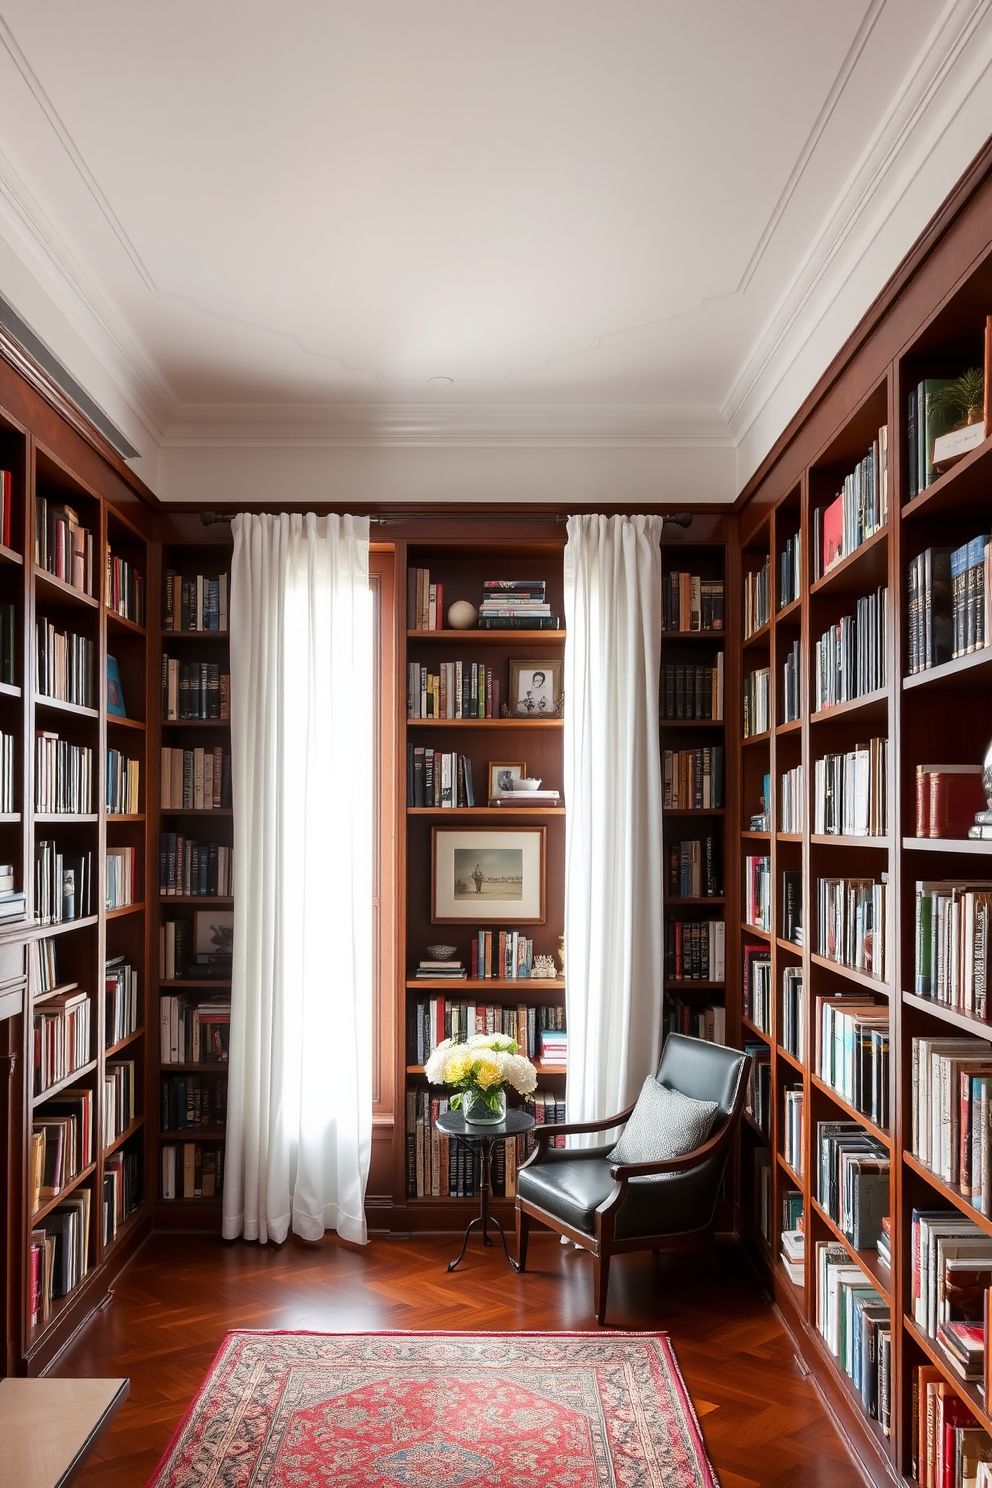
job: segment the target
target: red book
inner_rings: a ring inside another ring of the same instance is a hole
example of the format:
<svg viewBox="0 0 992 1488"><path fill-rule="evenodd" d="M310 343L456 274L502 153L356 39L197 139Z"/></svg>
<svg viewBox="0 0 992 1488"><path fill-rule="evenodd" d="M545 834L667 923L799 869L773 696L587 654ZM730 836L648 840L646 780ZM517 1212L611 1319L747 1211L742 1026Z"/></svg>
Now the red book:
<svg viewBox="0 0 992 1488"><path fill-rule="evenodd" d="M3 545L9 548L11 544L12 504L12 475L10 471L5 470L0 473L2 477L2 494L3 506L2 529L2 539Z"/></svg>
<svg viewBox="0 0 992 1488"><path fill-rule="evenodd" d="M929 772L930 797L929 810L929 838L965 838L974 822L976 814L988 808L982 781L982 766L942 766Z"/></svg>
<svg viewBox="0 0 992 1488"><path fill-rule="evenodd" d="M843 549L843 495L839 495L823 512L822 525L823 555L823 572L825 573L844 556Z"/></svg>

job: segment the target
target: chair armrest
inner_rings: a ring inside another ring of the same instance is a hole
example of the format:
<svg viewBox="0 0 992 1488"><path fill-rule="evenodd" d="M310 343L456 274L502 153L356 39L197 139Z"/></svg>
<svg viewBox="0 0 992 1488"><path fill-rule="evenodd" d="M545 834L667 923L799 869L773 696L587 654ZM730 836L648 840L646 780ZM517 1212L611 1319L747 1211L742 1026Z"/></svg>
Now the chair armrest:
<svg viewBox="0 0 992 1488"><path fill-rule="evenodd" d="M641 1176L648 1176L672 1172L684 1172L701 1165L719 1153L731 1141L738 1123L733 1117L726 1121L719 1131L699 1147L689 1152L669 1159L630 1164L618 1163L611 1165L610 1171L613 1178L622 1181Z"/></svg>
<svg viewBox="0 0 992 1488"><path fill-rule="evenodd" d="M612 1117L597 1121L548 1124L543 1124L535 1128L535 1146L533 1151L521 1166L518 1172L540 1161L552 1140L559 1135L569 1135L606 1130L625 1123L634 1109L632 1105L624 1111Z"/></svg>

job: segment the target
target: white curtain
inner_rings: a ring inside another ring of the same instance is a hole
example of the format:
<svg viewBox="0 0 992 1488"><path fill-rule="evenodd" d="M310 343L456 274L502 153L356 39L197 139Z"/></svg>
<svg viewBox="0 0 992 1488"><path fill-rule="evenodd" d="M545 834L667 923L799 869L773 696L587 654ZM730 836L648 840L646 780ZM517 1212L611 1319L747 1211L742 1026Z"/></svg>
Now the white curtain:
<svg viewBox="0 0 992 1488"><path fill-rule="evenodd" d="M373 619L369 582L368 519L343 516L241 514L235 518L230 608L232 773L237 876L223 1235L281 1242L290 1231L312 1241L331 1228L350 1241L365 1242L364 1196L371 1152Z"/></svg>
<svg viewBox="0 0 992 1488"><path fill-rule="evenodd" d="M661 1044L663 980L663 863L659 715L659 679L661 632L661 517L570 516L565 554L564 785L566 812L565 911L566 1007L569 1042L567 1102L568 1120L595 1120L621 1110L635 1099L645 1076L656 1068Z"/></svg>

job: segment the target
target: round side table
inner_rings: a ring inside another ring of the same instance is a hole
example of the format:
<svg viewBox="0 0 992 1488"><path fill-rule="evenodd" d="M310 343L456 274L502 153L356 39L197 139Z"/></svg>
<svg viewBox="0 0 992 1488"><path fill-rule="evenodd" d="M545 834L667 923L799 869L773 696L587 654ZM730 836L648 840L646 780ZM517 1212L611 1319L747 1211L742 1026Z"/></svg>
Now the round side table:
<svg viewBox="0 0 992 1488"><path fill-rule="evenodd" d="M481 1226L483 1245L490 1245L489 1224L493 1225L499 1232L506 1258L514 1270L519 1270L518 1263L510 1256L504 1231L498 1219L490 1213L491 1173L492 1155L497 1143L509 1138L513 1138L532 1129L536 1123L534 1117L521 1110L507 1110L503 1122L491 1124L475 1124L467 1122L460 1111L448 1111L437 1117L437 1130L450 1140L463 1142L472 1153L474 1163L478 1160L480 1212L467 1226L459 1255L446 1267L449 1272L453 1271L464 1257L470 1233L475 1226Z"/></svg>

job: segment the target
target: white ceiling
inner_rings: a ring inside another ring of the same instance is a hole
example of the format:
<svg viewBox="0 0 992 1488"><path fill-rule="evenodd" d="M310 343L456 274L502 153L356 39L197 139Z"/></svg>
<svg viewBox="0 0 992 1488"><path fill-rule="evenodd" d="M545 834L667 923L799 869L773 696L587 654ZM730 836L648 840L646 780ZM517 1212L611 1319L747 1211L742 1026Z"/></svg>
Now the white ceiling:
<svg viewBox="0 0 992 1488"><path fill-rule="evenodd" d="M527 430L603 425L640 437L736 442L770 351L861 203L866 173L916 126L905 110L966 45L990 55L987 2L964 0L504 0L496 6L461 0L158 0L0 0L0 237L45 288L154 442L256 425L287 434L351 418L352 430L397 427L478 426L482 416Z"/></svg>

